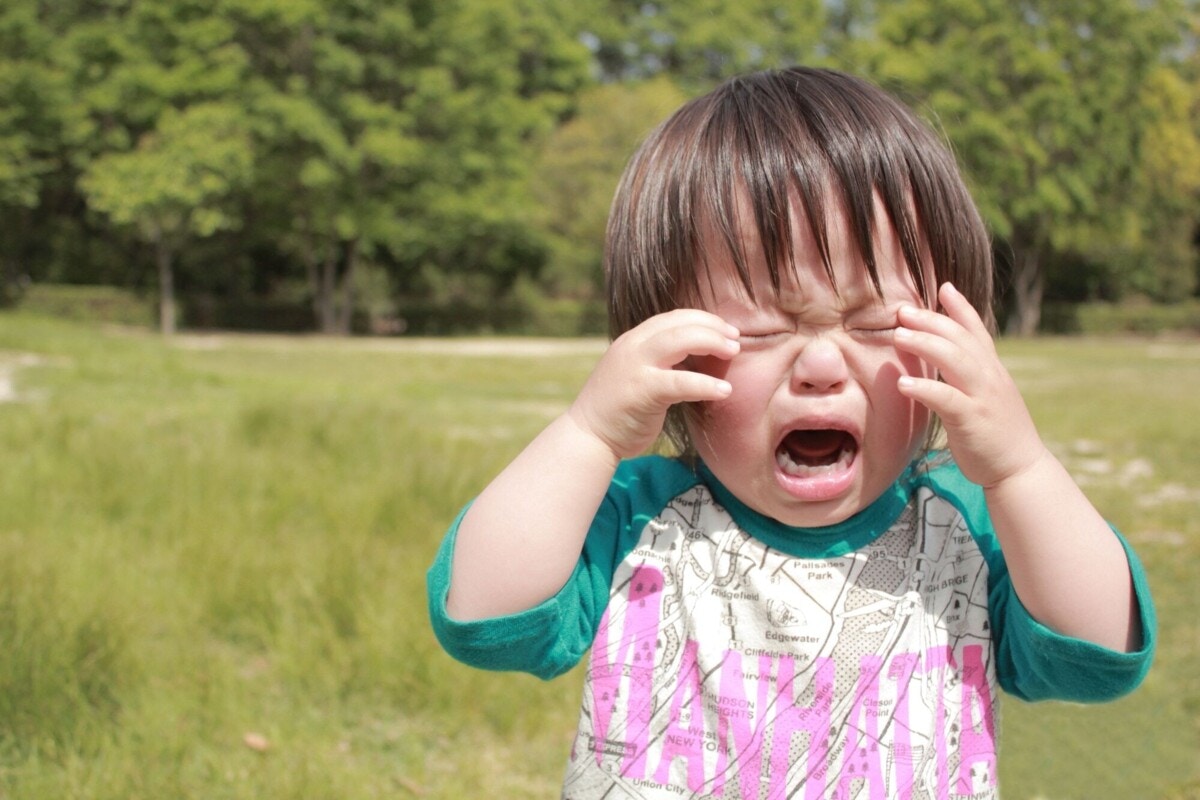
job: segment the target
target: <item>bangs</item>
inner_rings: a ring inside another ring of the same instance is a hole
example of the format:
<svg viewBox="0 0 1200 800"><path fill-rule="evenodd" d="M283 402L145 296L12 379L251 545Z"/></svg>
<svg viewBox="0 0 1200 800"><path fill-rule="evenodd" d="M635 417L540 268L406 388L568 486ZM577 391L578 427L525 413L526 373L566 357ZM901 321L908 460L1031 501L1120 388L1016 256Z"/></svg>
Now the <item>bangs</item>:
<svg viewBox="0 0 1200 800"><path fill-rule="evenodd" d="M921 259L922 243L914 194L915 171L899 120L863 97L848 96L847 91L860 88L853 82L831 94L824 80L807 87L802 76L787 75L788 81L758 82L753 76L731 82L727 102L715 104L696 144L698 153L691 166L718 165L716 169L695 168L682 180L692 213L686 221L694 269L681 275L679 289L687 300L698 300L714 263L732 264L751 299L765 288L752 286L744 231L755 231L765 260L773 292L778 292L786 274L795 274L792 214L806 222L828 278L836 290L827 219L839 211L877 292L881 291L875 244L875 200L878 196L898 238L907 268L926 303L928 284ZM706 243L718 242L724 252L706 252ZM738 218L748 209L751 219Z"/></svg>
<svg viewBox="0 0 1200 800"><path fill-rule="evenodd" d="M684 106L651 133L625 170L610 212L604 257L611 333L614 337L656 314L700 302L711 285L710 270L732 264L750 299L757 301L762 291L778 292L785 278L795 273L792 217L805 220L835 291L827 220L838 212L877 292L881 289L875 246L876 197L896 234L902 256L925 305L930 307L929 285L952 280L992 327L991 243L953 157L941 139L900 102L871 83L836 71L798 67L735 78ZM745 235L757 235L772 286L753 286Z"/></svg>
<svg viewBox="0 0 1200 800"><path fill-rule="evenodd" d="M876 253L876 219L880 206L897 239L903 259L925 306L934 307L929 288L950 280L969 300L990 329L994 331L991 241L950 150L934 131L894 97L865 80L831 70L796 67L737 77L682 107L649 135L624 171L609 214L604 257L610 333L614 339L653 316L684 306L699 307L712 291L714 271L732 266L752 302L759 302L765 291L777 295L785 281L800 273L794 254L792 219L804 219L831 285L837 291L828 227L831 218L845 225L877 294L883 293ZM685 422L686 405L676 405L668 413L664 432L679 454L692 452ZM764 259L771 286L753 286L750 247Z"/></svg>

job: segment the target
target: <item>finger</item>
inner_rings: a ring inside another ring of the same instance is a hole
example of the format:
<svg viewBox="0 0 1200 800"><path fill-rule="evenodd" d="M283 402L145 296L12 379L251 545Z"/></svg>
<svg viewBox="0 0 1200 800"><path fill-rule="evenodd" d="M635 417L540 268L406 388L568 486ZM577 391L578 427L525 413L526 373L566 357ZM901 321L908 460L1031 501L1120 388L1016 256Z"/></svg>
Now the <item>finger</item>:
<svg viewBox="0 0 1200 800"><path fill-rule="evenodd" d="M693 356L710 356L725 360L733 358L740 350L740 342L733 328L722 323L715 325L703 323L667 328L650 336L645 343L647 360L663 368L677 366Z"/></svg>
<svg viewBox="0 0 1200 800"><path fill-rule="evenodd" d="M897 383L897 388L901 394L923 405L948 423L952 423L960 417L965 398L963 393L950 384L935 380L910 376L902 376Z"/></svg>
<svg viewBox="0 0 1200 800"><path fill-rule="evenodd" d="M730 338L736 339L740 335L736 327L732 325L716 314L700 309L680 308L651 317L635 329L644 329L648 335L675 328L694 326L706 327L717 331Z"/></svg>
<svg viewBox="0 0 1200 800"><path fill-rule="evenodd" d="M948 317L964 327L975 339L991 341L991 334L976 308L970 302L952 283L946 282L940 288L938 294L939 303Z"/></svg>
<svg viewBox="0 0 1200 800"><path fill-rule="evenodd" d="M946 314L909 305L899 308L898 317L901 327L934 335L950 340L958 341L967 345L973 337L969 330L955 319Z"/></svg>
<svg viewBox="0 0 1200 800"><path fill-rule="evenodd" d="M678 369L662 373L661 388L663 392L659 399L671 403L720 401L732 395L733 387L729 382L711 375L684 369Z"/></svg>
<svg viewBox="0 0 1200 800"><path fill-rule="evenodd" d="M968 300L948 282L939 289L939 299L942 304L942 311L938 312L909 305L899 308L898 319L902 326L935 334L959 342L962 346L972 348L980 354L995 352L994 340L982 319Z"/></svg>
<svg viewBox="0 0 1200 800"><path fill-rule="evenodd" d="M894 341L897 349L915 356L928 363L947 381L959 389L966 391L973 389L980 379L982 355L965 348L957 342L935 333L930 333L901 326L894 331Z"/></svg>

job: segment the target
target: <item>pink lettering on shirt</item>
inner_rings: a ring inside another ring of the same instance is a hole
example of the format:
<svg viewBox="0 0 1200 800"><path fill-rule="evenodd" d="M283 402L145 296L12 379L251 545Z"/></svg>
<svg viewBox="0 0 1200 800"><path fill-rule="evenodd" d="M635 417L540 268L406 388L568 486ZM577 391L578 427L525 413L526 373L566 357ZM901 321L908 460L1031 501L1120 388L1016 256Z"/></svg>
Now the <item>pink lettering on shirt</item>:
<svg viewBox="0 0 1200 800"><path fill-rule="evenodd" d="M982 655L984 648L980 645L968 645L963 648L961 718L961 729L959 746L960 758L958 789L959 794L968 794L977 791L977 782L972 776L977 766L982 764L985 785L996 785L996 756L993 707Z"/></svg>
<svg viewBox="0 0 1200 800"><path fill-rule="evenodd" d="M771 673L772 659L767 656L758 656L757 697L752 701L746 697L746 681L741 653L729 650L722 665L719 687L717 731L718 755L711 794L723 797L727 773L736 769L741 797L757 797L762 771L763 752L764 712L768 708L770 681L765 678Z"/></svg>
<svg viewBox="0 0 1200 800"><path fill-rule="evenodd" d="M615 652L609 650L609 613L605 613L599 625L592 657L590 675L593 699L595 740L594 747L597 764L601 763L608 743L613 712L621 698L625 729L622 734L626 745L621 772L626 775L643 776L646 771L646 759L653 701L652 679L661 605L659 600L663 587L662 573L656 568L641 566L634 569L628 585L628 602L620 638Z"/></svg>
<svg viewBox="0 0 1200 800"><path fill-rule="evenodd" d="M670 782L669 775L671 763L677 757L685 760L687 767L687 786L691 792L700 792L704 784L704 708L696 655L698 644L689 640L685 646L677 685L671 707L670 720L664 733L664 740L659 764L654 776L656 783L665 784Z"/></svg>
<svg viewBox="0 0 1200 800"><path fill-rule="evenodd" d="M834 688L835 669L833 662L825 658L817 658L814 663L813 700L810 706L798 706L794 701L796 677L795 660L790 656L779 656L776 703L777 713L773 720L774 727L770 764L769 798L784 798L787 791L786 779L791 763L791 748L794 736L807 734L806 751L806 800L821 800L828 768L826 762Z"/></svg>
<svg viewBox="0 0 1200 800"><path fill-rule="evenodd" d="M879 735L878 716L880 677L884 661L879 656L867 655L861 658L858 681L851 709L847 721L840 778L835 798L851 797L854 782L865 783L869 789L868 800L884 800L886 791L883 773L879 758Z"/></svg>

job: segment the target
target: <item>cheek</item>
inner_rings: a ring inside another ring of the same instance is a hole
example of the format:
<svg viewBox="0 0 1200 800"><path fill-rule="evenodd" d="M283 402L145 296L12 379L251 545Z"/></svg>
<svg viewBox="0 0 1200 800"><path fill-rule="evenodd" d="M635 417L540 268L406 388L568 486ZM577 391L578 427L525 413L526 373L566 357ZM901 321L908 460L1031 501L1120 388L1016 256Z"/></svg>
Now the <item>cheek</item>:
<svg viewBox="0 0 1200 800"><path fill-rule="evenodd" d="M693 441L700 441L700 437L723 448L729 448L731 440L745 439L745 432L756 423L764 419L770 393L767 381L762 380L763 371L753 368L747 369L747 364L736 359L732 361L706 357L695 358L689 366L697 371L729 381L733 388L732 394L725 400L694 404L692 408L694 413L689 415L693 429Z"/></svg>
<svg viewBox="0 0 1200 800"><path fill-rule="evenodd" d="M925 362L919 358L909 353L901 353L897 351L895 358L898 373L897 378L901 375L923 378L932 378L936 377L935 371Z"/></svg>
<svg viewBox="0 0 1200 800"><path fill-rule="evenodd" d="M689 356L683 364L683 368L717 378L726 380L732 364L732 360L719 358L712 356Z"/></svg>
<svg viewBox="0 0 1200 800"><path fill-rule="evenodd" d="M685 420L689 436L694 444L703 454L706 449L701 443L713 440L714 431L724 428L724 410L730 401L726 400L718 403L692 403L686 404ZM711 376L719 379L728 380L731 364L730 360L707 356L692 355L688 357L678 368ZM738 386L734 383L734 396Z"/></svg>
<svg viewBox="0 0 1200 800"><path fill-rule="evenodd" d="M873 376L866 381L873 398L882 399L886 397L890 406L898 402L908 404L912 402L900 394L897 384L900 377L936 378L936 371L920 358L890 347L883 348L869 355L859 362L862 370L860 374Z"/></svg>
<svg viewBox="0 0 1200 800"><path fill-rule="evenodd" d="M742 423L757 416L761 416L770 393L767 365L757 360L742 355L730 360L707 356L694 356L688 359L684 366L697 372L728 381L733 387L732 394L724 400L699 404L700 418L724 424Z"/></svg>
<svg viewBox="0 0 1200 800"><path fill-rule="evenodd" d="M922 438L930 422L930 413L925 407L900 393L897 383L901 376L930 377L933 372L919 359L901 355L886 360L877 367L870 385L871 404L876 414L885 415L901 438Z"/></svg>

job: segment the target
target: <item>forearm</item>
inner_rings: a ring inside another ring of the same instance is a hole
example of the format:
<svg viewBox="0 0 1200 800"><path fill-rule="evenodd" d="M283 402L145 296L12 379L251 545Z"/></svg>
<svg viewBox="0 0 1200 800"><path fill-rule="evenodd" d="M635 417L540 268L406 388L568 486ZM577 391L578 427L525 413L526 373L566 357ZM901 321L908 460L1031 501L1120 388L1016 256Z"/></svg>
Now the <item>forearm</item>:
<svg viewBox="0 0 1200 800"><path fill-rule="evenodd" d="M1122 544L1058 460L1047 451L1030 468L984 491L989 510L1018 598L1033 617L1061 634L1087 640L1114 650L1127 652L1140 648L1142 635L1129 565Z"/></svg>
<svg viewBox="0 0 1200 800"><path fill-rule="evenodd" d="M1129 564L1122 545L1064 468L1044 446L1014 380L1002 364L986 325L967 299L950 284L943 284L937 296L944 313L909 307L901 309L895 337L896 348L925 360L942 380L902 375L897 385L901 393L927 406L941 417L955 461L966 477L984 488L988 509L1017 594L1024 606L1037 620L1057 632L1123 652L1140 648L1142 633Z"/></svg>
<svg viewBox="0 0 1200 800"><path fill-rule="evenodd" d="M619 337L607 350L569 410L551 423L480 495L459 524L446 609L456 619L467 620L514 613L532 608L557 593L570 577L581 554L584 540L621 459L642 453L659 435L667 409L675 403L715 400L727 397L733 388L719 378L678 367L693 355L730 359L738 350L738 330L712 314L693 309L679 309L652 317Z"/></svg>
<svg viewBox="0 0 1200 800"><path fill-rule="evenodd" d="M568 413L552 421L485 489L467 511L457 532L447 610L455 619L466 620L510 614L531 608L557 593L570 577L580 556L587 531L619 462L608 447L580 428Z"/></svg>

